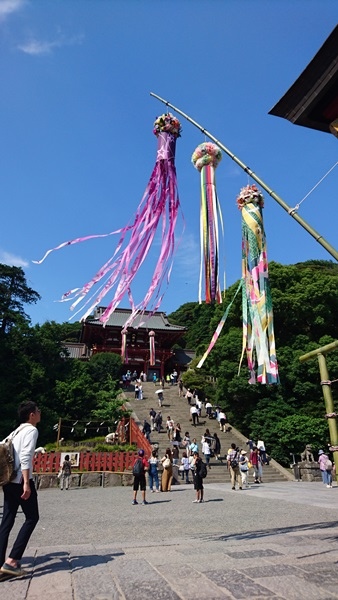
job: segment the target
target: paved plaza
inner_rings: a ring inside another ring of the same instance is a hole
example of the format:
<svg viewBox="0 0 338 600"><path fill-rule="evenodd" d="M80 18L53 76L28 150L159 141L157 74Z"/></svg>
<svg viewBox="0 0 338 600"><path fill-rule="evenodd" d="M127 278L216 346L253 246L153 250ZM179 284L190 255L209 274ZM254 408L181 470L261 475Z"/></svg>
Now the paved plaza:
<svg viewBox="0 0 338 600"><path fill-rule="evenodd" d="M31 571L28 577L0 582L0 597L9 600L176 600L260 599L271 600L326 600L338 597L338 487L328 489L320 483L286 482L253 486L248 490L232 491L229 483L205 484L205 503L193 504L195 493L192 485L175 486L170 493L148 494L149 505L132 506L132 491L130 487L72 489L66 492L52 489L39 491L40 519L23 560L23 566ZM24 517L19 513L14 534Z"/></svg>

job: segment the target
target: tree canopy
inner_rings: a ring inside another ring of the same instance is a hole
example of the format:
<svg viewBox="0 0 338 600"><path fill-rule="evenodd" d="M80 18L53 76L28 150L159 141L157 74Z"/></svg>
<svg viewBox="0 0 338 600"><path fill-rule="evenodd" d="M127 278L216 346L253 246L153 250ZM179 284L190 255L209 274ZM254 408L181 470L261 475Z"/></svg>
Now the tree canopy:
<svg viewBox="0 0 338 600"><path fill-rule="evenodd" d="M95 355L90 362L67 358L66 341L78 342L80 338L81 323L71 324L67 323L59 324L53 321L48 321L40 325L31 326L30 321L24 310L24 306L37 301L41 296L28 287L22 269L0 264L0 365L0 393L2 408L2 416L0 426L0 438L5 437L16 425L16 410L21 401L34 400L42 410L43 416L39 427L41 444L53 440L53 426L57 423L59 418L68 419L104 418L113 421L121 414L121 403L118 399L118 385L121 367L121 360L119 356L107 354Z"/></svg>
<svg viewBox="0 0 338 600"><path fill-rule="evenodd" d="M2 336L10 331L13 326L29 320L23 309L23 304L29 304L36 303L40 298L39 294L28 286L22 269L19 267L11 267L0 263L0 333Z"/></svg>

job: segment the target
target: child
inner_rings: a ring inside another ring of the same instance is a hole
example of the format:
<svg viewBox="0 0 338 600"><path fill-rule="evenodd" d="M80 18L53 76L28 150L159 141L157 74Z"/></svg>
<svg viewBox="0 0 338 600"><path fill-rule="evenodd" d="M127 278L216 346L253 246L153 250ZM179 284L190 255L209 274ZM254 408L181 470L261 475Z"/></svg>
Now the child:
<svg viewBox="0 0 338 600"><path fill-rule="evenodd" d="M190 468L189 459L187 456L187 452L185 450L182 455L181 464L182 469L180 469L182 477L182 482L185 478L187 484L189 484L190 483L189 478L189 472Z"/></svg>

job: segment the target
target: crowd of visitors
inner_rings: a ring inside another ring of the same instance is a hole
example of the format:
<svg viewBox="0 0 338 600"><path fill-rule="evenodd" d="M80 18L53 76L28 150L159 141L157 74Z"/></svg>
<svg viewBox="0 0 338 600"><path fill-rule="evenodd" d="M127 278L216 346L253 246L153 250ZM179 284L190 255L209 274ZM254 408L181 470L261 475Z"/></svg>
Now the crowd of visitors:
<svg viewBox="0 0 338 600"><path fill-rule="evenodd" d="M249 474L252 473L254 484L261 484L263 480L263 465L269 463L269 457L263 440L259 439L256 443L249 438L246 443L248 449L238 447L233 442L227 451L222 453L221 441L216 431L211 433L210 428L206 427L199 441L196 436L191 437L188 431L183 434L180 423L175 421L170 414L163 420L162 412L151 407L149 413L149 421L144 419L142 431L147 440L151 443L151 432L166 433L169 445L163 457L158 457L158 444L153 445L153 450L147 467L150 491L170 491L173 478L173 467L178 466L178 477L187 483L196 483L194 475L197 458L205 464L207 470L211 470L211 458L224 464L229 474L232 489L241 489L249 487ZM200 399L197 390L188 388L184 391L182 380L178 378L177 371L165 377L168 385L177 385L179 398L183 397L187 400L189 413L188 418L194 428L204 424L206 419L215 420L221 433L230 433L231 429L226 414L220 407L212 405L208 398ZM160 381L160 388L154 391L161 410L163 406L164 394L164 382ZM135 398L138 398L137 392L141 386L141 377L133 373L135 389ZM199 494L196 500L203 501L203 495L199 489Z"/></svg>
<svg viewBox="0 0 338 600"><path fill-rule="evenodd" d="M197 493L196 502L203 502L203 492L195 476L196 464L201 461L209 471L212 467L212 460L221 462L227 470L232 490L243 490L254 484L259 485L263 483L263 474L264 466L269 464L270 458L267 452L263 439L248 439L242 448L231 442L229 449L222 452L221 441L217 433L206 428L201 436L190 436L188 431L183 432L180 424L170 415L163 419L161 410L157 411L152 407L149 413L150 424L144 420L143 433L150 442L150 433L154 431L167 433L168 447L163 457L159 458L156 453L158 448L154 448L151 469L149 464L149 487L152 492L156 490L170 491L174 474L186 483L193 483ZM165 382L161 381L161 388L154 390L159 403L159 408L163 408L164 384L177 385L178 396L187 400L188 408L187 419L196 430L206 424L206 419L217 423L217 427L222 434L232 432L225 411L220 406L215 406L206 398L201 399L196 389L185 388L176 371L165 377ZM323 483L328 487L332 487L332 473L333 465L328 456L324 451L320 449L318 461L322 476ZM135 385L139 387L139 382L136 376ZM172 470L174 466L178 467L178 472ZM155 462L157 479L155 474Z"/></svg>

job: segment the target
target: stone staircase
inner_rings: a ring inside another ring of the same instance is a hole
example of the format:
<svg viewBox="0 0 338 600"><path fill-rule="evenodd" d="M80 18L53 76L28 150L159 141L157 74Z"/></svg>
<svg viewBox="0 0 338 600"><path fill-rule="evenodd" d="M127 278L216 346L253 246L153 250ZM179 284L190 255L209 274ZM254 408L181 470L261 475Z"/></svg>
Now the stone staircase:
<svg viewBox="0 0 338 600"><path fill-rule="evenodd" d="M222 462L213 457L210 461L211 468L208 473L207 483L217 483L230 481L225 457L232 442L236 443L239 448L247 450L246 439L240 432L232 428L231 432L224 433L219 430L219 426L216 420L207 418L203 408L199 425L193 426L190 420L190 407L185 396L179 397L178 385L173 386L166 384L163 391L164 401L160 410L158 402L158 396L155 392L160 389L159 383L155 386L153 382L143 382L142 386L143 390L143 400L135 400L134 385L130 386L128 390L123 391L130 408L133 412L133 417L142 429L144 418L150 423L149 411L153 408L157 412L161 410L163 421L161 434L154 430L151 434L151 443L157 443L159 447L159 457L163 456L166 448L170 445L165 427L168 414L173 419L175 423L180 422L182 439L187 430L191 439L196 438L202 458L201 447L201 438L207 427L212 435L215 431L220 438ZM278 481L294 480L294 476L272 459L269 465L263 466L263 483ZM253 470L250 470L249 481L253 482ZM180 448L180 459L184 450Z"/></svg>

